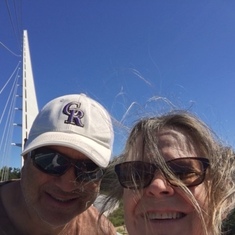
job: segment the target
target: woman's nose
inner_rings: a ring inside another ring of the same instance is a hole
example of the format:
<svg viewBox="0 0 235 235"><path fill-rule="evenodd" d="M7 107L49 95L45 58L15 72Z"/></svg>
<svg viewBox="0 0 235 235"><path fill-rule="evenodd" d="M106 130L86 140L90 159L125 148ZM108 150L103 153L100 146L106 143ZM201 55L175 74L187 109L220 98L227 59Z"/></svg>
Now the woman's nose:
<svg viewBox="0 0 235 235"><path fill-rule="evenodd" d="M145 188L145 194L149 196L157 196L155 197L169 196L174 194L174 189L167 181L161 172L156 172L156 173L152 181L149 186Z"/></svg>

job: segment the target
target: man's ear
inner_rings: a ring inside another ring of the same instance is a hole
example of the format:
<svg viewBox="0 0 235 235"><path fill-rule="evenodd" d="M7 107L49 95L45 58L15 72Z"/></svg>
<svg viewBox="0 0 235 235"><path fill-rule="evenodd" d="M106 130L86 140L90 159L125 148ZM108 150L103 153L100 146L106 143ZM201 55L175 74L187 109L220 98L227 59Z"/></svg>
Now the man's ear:
<svg viewBox="0 0 235 235"><path fill-rule="evenodd" d="M27 154L23 155L24 162L25 160L26 162L28 155L28 154Z"/></svg>
<svg viewBox="0 0 235 235"><path fill-rule="evenodd" d="M27 159L28 154L27 154L23 155L23 157L24 161L28 160ZM24 147L28 139L26 137L24 140Z"/></svg>

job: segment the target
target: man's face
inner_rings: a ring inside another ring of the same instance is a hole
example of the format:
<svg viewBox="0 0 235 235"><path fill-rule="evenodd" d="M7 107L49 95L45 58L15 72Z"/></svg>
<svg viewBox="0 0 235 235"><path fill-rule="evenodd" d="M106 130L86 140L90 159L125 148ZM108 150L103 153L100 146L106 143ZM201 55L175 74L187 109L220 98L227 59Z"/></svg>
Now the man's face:
<svg viewBox="0 0 235 235"><path fill-rule="evenodd" d="M57 227L64 225L73 218L87 209L95 200L99 191L100 184L100 180L92 181L76 181L74 166L71 166L62 176L55 176L44 173L34 166L31 157L27 156L24 156L24 166L22 170L22 177L21 181L22 191L30 216L36 218L38 217L45 222L50 225ZM50 148L63 155L63 154L72 159L79 160L90 160L85 155L75 150L66 147L56 146L49 146Z"/></svg>

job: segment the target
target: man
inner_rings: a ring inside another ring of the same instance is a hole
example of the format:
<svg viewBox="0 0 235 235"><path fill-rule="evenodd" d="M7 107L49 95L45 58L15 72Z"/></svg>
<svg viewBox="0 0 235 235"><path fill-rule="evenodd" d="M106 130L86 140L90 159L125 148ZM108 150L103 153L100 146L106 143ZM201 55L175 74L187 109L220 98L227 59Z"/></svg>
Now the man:
<svg viewBox="0 0 235 235"><path fill-rule="evenodd" d="M24 159L24 164L21 174L21 179L3 183L0 188L0 234L12 234L49 235L60 234L99 235L103 234L108 235L116 234L114 228L108 220L104 217L99 218L99 214L95 207L92 206L99 192L100 183L103 173L102 169L108 165L111 155L113 140L113 130L110 117L107 112L100 104L83 94L77 95L68 95L56 98L44 106L37 116L33 124L24 148L22 155Z"/></svg>

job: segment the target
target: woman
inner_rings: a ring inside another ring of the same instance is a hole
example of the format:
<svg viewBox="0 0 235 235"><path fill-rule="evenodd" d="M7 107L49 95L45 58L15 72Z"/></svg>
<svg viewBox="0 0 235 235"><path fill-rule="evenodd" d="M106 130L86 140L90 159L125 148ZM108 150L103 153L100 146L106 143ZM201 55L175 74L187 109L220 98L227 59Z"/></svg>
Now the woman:
<svg viewBox="0 0 235 235"><path fill-rule="evenodd" d="M123 198L125 223L129 235L217 235L221 234L221 230L222 222L228 215L235 206L235 181L234 183L235 161L234 153L231 148L223 146L210 129L199 119L188 113L179 111L179 112L170 113L159 117L147 118L138 122L132 130L127 141L124 153L113 164L120 183L115 186L112 182L112 192L106 201L114 201ZM109 169L112 173L112 164Z"/></svg>

